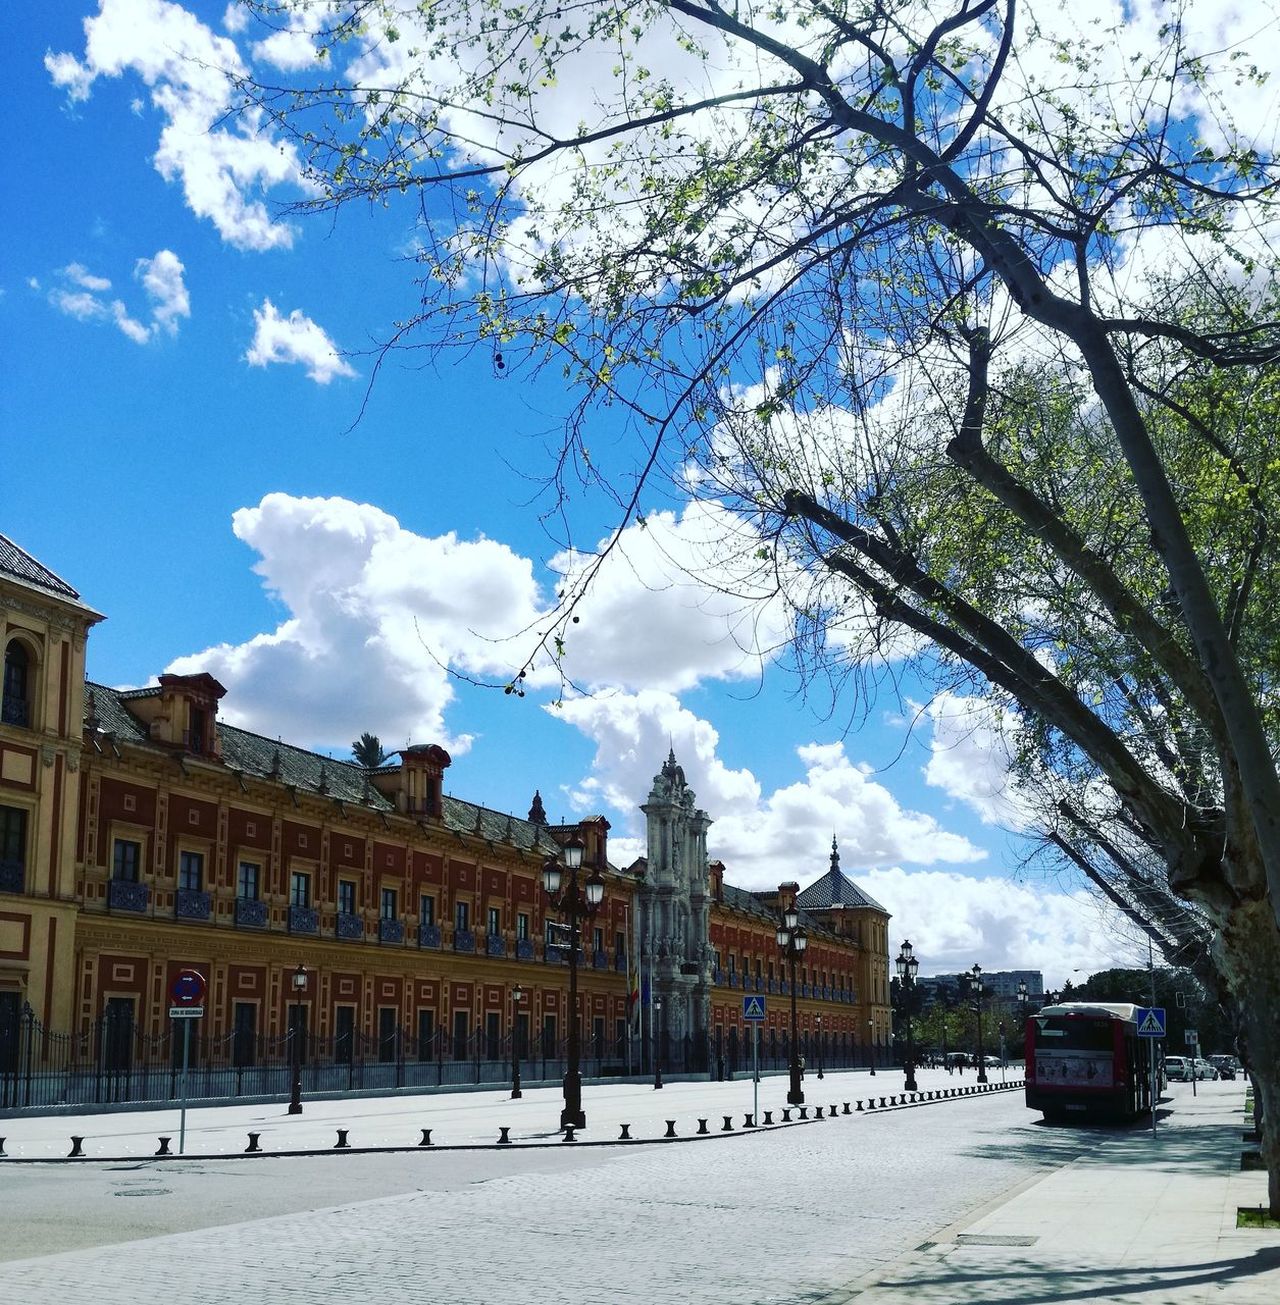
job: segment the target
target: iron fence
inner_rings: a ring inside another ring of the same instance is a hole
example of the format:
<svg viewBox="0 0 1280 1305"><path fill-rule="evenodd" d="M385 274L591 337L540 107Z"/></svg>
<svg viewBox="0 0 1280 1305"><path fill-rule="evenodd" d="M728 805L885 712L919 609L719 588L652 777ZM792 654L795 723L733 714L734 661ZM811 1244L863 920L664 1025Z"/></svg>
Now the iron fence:
<svg viewBox="0 0 1280 1305"><path fill-rule="evenodd" d="M355 1030L321 1038L298 1027L276 1038L239 1030L220 1037L207 1036L192 1023L186 1096L194 1100L288 1095L297 1065L305 1093L339 1093L386 1089L506 1083L513 1077L513 1050L524 1080L558 1080L567 1070L567 1040L547 1035L500 1035L485 1029L462 1033L438 1029L420 1037L405 1027L388 1028L375 1037ZM28 1007L14 1018L0 1022L0 1110L170 1101L180 1096L184 1031L178 1023L159 1035L147 1034L130 1019L106 1014L81 1033L48 1031ZM580 1070L587 1079L652 1073L652 1062L637 1040L583 1034L580 1049ZM706 1073L714 1065L706 1038L666 1039L662 1049L664 1073Z"/></svg>

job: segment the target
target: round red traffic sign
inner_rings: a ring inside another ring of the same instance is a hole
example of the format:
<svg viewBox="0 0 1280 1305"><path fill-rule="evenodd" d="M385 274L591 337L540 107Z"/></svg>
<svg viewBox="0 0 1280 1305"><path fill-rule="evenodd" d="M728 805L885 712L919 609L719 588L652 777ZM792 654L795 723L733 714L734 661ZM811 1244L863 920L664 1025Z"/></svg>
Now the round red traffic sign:
<svg viewBox="0 0 1280 1305"><path fill-rule="evenodd" d="M170 989L170 997L175 1005L190 1006L198 1006L202 1003L206 993L206 981L201 973L192 969L183 969L175 976Z"/></svg>

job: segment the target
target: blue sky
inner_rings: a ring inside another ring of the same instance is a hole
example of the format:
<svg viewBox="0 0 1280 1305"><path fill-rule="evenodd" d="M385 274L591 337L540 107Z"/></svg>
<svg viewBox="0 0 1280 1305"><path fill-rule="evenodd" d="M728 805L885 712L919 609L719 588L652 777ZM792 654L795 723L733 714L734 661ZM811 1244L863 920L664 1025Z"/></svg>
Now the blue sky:
<svg viewBox="0 0 1280 1305"><path fill-rule="evenodd" d="M613 823L617 861L640 851L638 806L671 743L715 823L710 842L734 881L753 888L823 872L833 832L840 838L843 867L894 912L891 938L912 937L925 971L1040 966L1051 983L1134 956L1082 896L1017 872L1026 845L997 823L1001 759L983 734L925 714L907 738L910 704L884 697L862 722L804 701L786 668L734 655L723 639L730 617L640 542L585 614L580 671L600 692L552 709L553 686L533 686L521 701L444 676L441 660L488 680L520 661L525 645L493 641L534 620L556 584L548 563L560 546L539 524L538 485L574 397L551 381L503 380L487 354L433 361L408 354L387 364L370 390L375 342L414 305L408 213L347 209L337 218L283 219L274 206L297 191L262 187L240 139L210 123L205 82L180 56L234 38L245 61L253 57L247 35L228 31L222 4L108 0L88 45L94 0L19 8L9 19L10 184L0 192L5 248L0 314L7 355L0 418L9 463L0 486L0 529L64 577L109 618L91 637L90 676L112 684L141 684L167 668L212 670L229 688L223 711L238 724L342 755L362 728L380 734L386 747L439 740L453 751L452 792L523 815L537 786L553 819L603 809ZM656 531L677 556L700 525L655 501ZM576 524L602 534L608 520L586 505ZM906 697L927 701L925 689L907 682Z"/></svg>

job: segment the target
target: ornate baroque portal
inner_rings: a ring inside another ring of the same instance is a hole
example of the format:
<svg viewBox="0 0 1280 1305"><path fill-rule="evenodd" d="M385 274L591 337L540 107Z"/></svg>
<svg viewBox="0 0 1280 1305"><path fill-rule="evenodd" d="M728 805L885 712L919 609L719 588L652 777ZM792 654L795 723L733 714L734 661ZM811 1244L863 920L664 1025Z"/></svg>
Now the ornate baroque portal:
<svg viewBox="0 0 1280 1305"><path fill-rule="evenodd" d="M647 817L647 867L639 892L640 957L650 994L644 1029L646 1048L652 1048L655 1033L673 1042L694 1037L697 1046L704 1045L709 1023L712 955L709 939L710 892L706 834L712 822L705 812L695 806L695 795L671 751L642 808ZM655 1028L654 998L661 998L661 1012Z"/></svg>

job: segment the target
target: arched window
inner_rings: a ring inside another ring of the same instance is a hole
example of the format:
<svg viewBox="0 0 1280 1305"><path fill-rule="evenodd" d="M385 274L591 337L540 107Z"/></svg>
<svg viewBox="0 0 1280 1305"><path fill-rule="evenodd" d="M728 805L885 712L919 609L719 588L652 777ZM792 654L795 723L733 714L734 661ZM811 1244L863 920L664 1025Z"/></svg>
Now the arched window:
<svg viewBox="0 0 1280 1305"><path fill-rule="evenodd" d="M17 639L10 641L5 651L2 707L0 705L0 719L6 724L24 727L29 727L31 723L30 691L32 678L31 658L24 644Z"/></svg>

